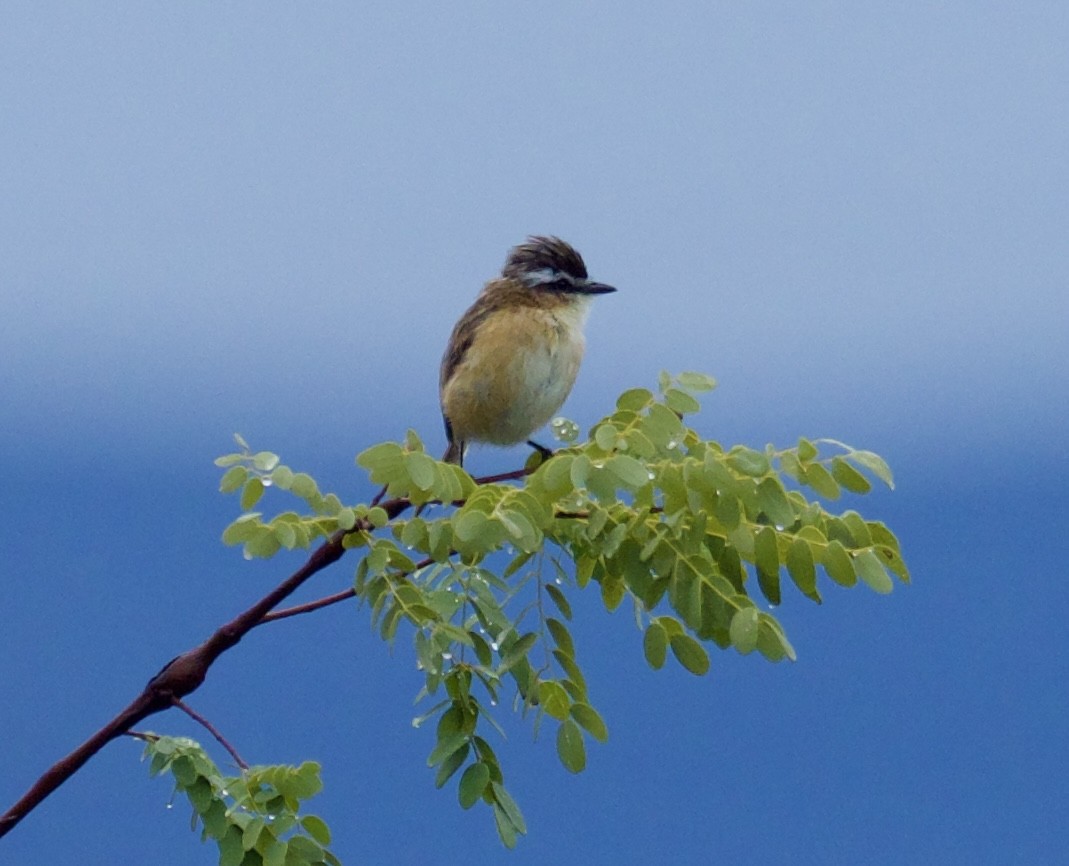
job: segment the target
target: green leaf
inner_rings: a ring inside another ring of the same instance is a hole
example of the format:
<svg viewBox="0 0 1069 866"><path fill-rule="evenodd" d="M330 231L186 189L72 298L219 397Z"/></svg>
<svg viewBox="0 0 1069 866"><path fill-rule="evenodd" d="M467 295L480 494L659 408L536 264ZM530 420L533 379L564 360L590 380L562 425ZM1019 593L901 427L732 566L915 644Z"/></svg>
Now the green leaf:
<svg viewBox="0 0 1069 866"><path fill-rule="evenodd" d="M775 618L765 613L760 613L757 645L757 649L768 659L775 662L785 657L792 661L796 661L796 653L787 639L782 627Z"/></svg>
<svg viewBox="0 0 1069 866"><path fill-rule="evenodd" d="M731 642L741 654L747 654L751 652L757 647L759 618L757 609L753 607L743 607L733 614L729 630L729 634Z"/></svg>
<svg viewBox="0 0 1069 866"><path fill-rule="evenodd" d="M559 587L551 583L545 584L545 590L566 620L571 620L573 615L571 607L566 597Z"/></svg>
<svg viewBox="0 0 1069 866"><path fill-rule="evenodd" d="M787 550L786 565L791 578L804 595L819 603L821 602L821 597L816 588L816 574L813 553L809 544L803 538L795 538Z"/></svg>
<svg viewBox="0 0 1069 866"><path fill-rule="evenodd" d="M524 659L531 648L537 641L538 637L535 633L529 632L518 639L510 646L503 656L501 666L501 671L503 672L508 670Z"/></svg>
<svg viewBox="0 0 1069 866"><path fill-rule="evenodd" d="M777 605L781 602L779 575L780 566L776 534L772 528L765 526L754 535L754 554L759 586L762 592L771 604Z"/></svg>
<svg viewBox="0 0 1069 866"><path fill-rule="evenodd" d="M585 768L586 762L585 746L580 728L573 719L567 719L559 727L556 741L559 758L566 769L573 773L579 773Z"/></svg>
<svg viewBox="0 0 1069 866"><path fill-rule="evenodd" d="M607 460L605 465L619 480L622 486L632 490L637 490L650 482L649 471L643 463L635 458L624 454L617 454Z"/></svg>
<svg viewBox="0 0 1069 866"><path fill-rule="evenodd" d="M224 836L218 841L218 845L220 854L219 859L220 866L240 866L246 853L242 845L242 833L237 826L231 825Z"/></svg>
<svg viewBox="0 0 1069 866"><path fill-rule="evenodd" d="M265 848L261 853L263 866L285 866L286 858L288 850L288 846L286 842L276 839Z"/></svg>
<svg viewBox="0 0 1069 866"><path fill-rule="evenodd" d="M654 621L650 623L644 634L643 649L648 664L654 669L660 669L665 664L668 642L668 635L664 627L658 622Z"/></svg>
<svg viewBox="0 0 1069 866"><path fill-rule="evenodd" d="M290 488L290 492L299 497L307 501L315 498L318 494L318 488L313 478L305 473L298 473L294 475Z"/></svg>
<svg viewBox="0 0 1069 866"><path fill-rule="evenodd" d="M870 471L891 489L895 487L891 470L887 463L877 453L862 450L860 451L852 451L847 455L848 459L862 466Z"/></svg>
<svg viewBox="0 0 1069 866"><path fill-rule="evenodd" d="M699 412L701 407L699 401L685 391L673 388L669 388L664 393L665 402L669 408L678 413L683 414L693 414Z"/></svg>
<svg viewBox="0 0 1069 866"><path fill-rule="evenodd" d="M254 468L263 472L271 472L279 463L279 459L278 455L270 452L262 451L252 457Z"/></svg>
<svg viewBox="0 0 1069 866"><path fill-rule="evenodd" d="M626 588L623 580L606 577L601 580L601 592L603 602L607 610L611 612L615 610L623 600L625 594Z"/></svg>
<svg viewBox="0 0 1069 866"><path fill-rule="evenodd" d="M257 816L252 819L245 827L242 834L242 848L246 851L253 849L256 845L260 835L265 830L265 823L264 819Z"/></svg>
<svg viewBox="0 0 1069 866"><path fill-rule="evenodd" d="M834 500L838 498L841 492L838 484L822 463L811 463L803 466L801 482L812 488L819 495L830 500Z"/></svg>
<svg viewBox="0 0 1069 866"><path fill-rule="evenodd" d="M243 553L248 558L269 558L279 551L281 546L280 542L272 530L266 527L261 527L259 531L245 543Z"/></svg>
<svg viewBox="0 0 1069 866"><path fill-rule="evenodd" d="M584 488L593 467L590 458L583 454L580 454L571 461L569 469L571 485L573 489L579 489Z"/></svg>
<svg viewBox="0 0 1069 866"><path fill-rule="evenodd" d="M818 448L809 440L804 438L800 438L797 447L797 452L798 460L803 463L807 463L814 459L818 454Z"/></svg>
<svg viewBox="0 0 1069 866"><path fill-rule="evenodd" d="M708 653L698 641L686 633L680 633L671 637L670 644L673 653L684 668L695 675L701 676L708 672L710 664Z"/></svg>
<svg viewBox="0 0 1069 866"><path fill-rule="evenodd" d="M867 493L871 490L871 485L867 478L842 458L837 456L832 459L832 474L836 481L849 491L862 494Z"/></svg>
<svg viewBox="0 0 1069 866"><path fill-rule="evenodd" d="M428 766L434 766L451 756L463 752L465 756L470 745L470 736L465 733L454 733L444 737L438 741L427 760Z"/></svg>
<svg viewBox="0 0 1069 866"><path fill-rule="evenodd" d="M467 768L462 776L459 784L458 797L461 807L468 810L480 799L490 783L491 772L487 764L481 762L477 762L472 764Z"/></svg>
<svg viewBox="0 0 1069 866"><path fill-rule="evenodd" d="M502 843L509 849L513 849L517 843L516 833L516 829L509 820L503 809L495 802L493 805L493 811L497 830Z"/></svg>
<svg viewBox="0 0 1069 866"><path fill-rule="evenodd" d="M571 476L571 469L575 456L568 454L559 454L551 458L537 474L541 479L548 494L554 498L560 498L573 490L573 484Z"/></svg>
<svg viewBox="0 0 1069 866"><path fill-rule="evenodd" d="M521 834L526 834L527 830L526 824L521 811L516 803L501 783L495 781L491 783L491 787L495 802L500 806L511 825Z"/></svg>
<svg viewBox="0 0 1069 866"><path fill-rule="evenodd" d="M405 454L405 465L412 483L421 491L428 491L434 486L437 479L436 461L424 452L415 451Z"/></svg>
<svg viewBox="0 0 1069 866"><path fill-rule="evenodd" d="M240 501L240 506L243 511L249 511L259 500L262 496L265 489L262 480L258 477L252 477L247 480L243 486Z"/></svg>
<svg viewBox="0 0 1069 866"><path fill-rule="evenodd" d="M586 685L584 677L573 657L556 648L552 654L554 658L568 677L562 684L574 700L579 701L585 700ZM574 688L569 689L569 682Z"/></svg>
<svg viewBox="0 0 1069 866"><path fill-rule="evenodd" d="M210 807L215 798L211 785L204 777L200 777L193 785L186 787L186 795L194 809L198 814L203 815Z"/></svg>
<svg viewBox="0 0 1069 866"><path fill-rule="evenodd" d="M883 594L891 593L893 586L893 582L890 576L884 568L878 556L872 549L862 551L854 560L858 576L871 588L878 593Z"/></svg>
<svg viewBox="0 0 1069 866"><path fill-rule="evenodd" d="M373 446L361 452L356 458L356 464L373 472L377 469L387 466L393 466L403 459L404 451L398 443L392 442L385 442Z"/></svg>
<svg viewBox="0 0 1069 866"><path fill-rule="evenodd" d="M304 830L317 842L322 845L329 845L331 841L331 834L328 826L320 817L313 815L308 815L300 818L300 823Z"/></svg>
<svg viewBox="0 0 1069 866"><path fill-rule="evenodd" d="M760 509L768 518L771 523L781 527L789 527L795 522L795 515L782 485L778 479L770 476L762 479L757 488L757 502Z"/></svg>
<svg viewBox="0 0 1069 866"><path fill-rule="evenodd" d="M727 461L730 466L742 474L754 477L761 477L767 475L771 470L770 462L765 454L743 446L736 446L727 454Z"/></svg>
<svg viewBox="0 0 1069 866"><path fill-rule="evenodd" d="M341 508L335 517L336 517L338 528L344 530L349 530L355 527L357 518L353 509L349 508Z"/></svg>
<svg viewBox="0 0 1069 866"><path fill-rule="evenodd" d="M321 863L324 855L323 849L311 839L303 836L294 836L288 840L288 852L287 861L295 857L298 861L302 860L310 866Z"/></svg>
<svg viewBox="0 0 1069 866"><path fill-rule="evenodd" d="M489 519L483 512L473 509L464 509L453 516L453 529L456 540L462 542L471 542L480 536Z"/></svg>
<svg viewBox="0 0 1069 866"><path fill-rule="evenodd" d="M603 720L596 710L587 703L578 702L572 705L570 713L573 719L593 736L598 742L605 742L608 738L608 730Z"/></svg>
<svg viewBox="0 0 1069 866"><path fill-rule="evenodd" d="M288 466L280 465L271 472L270 477L273 484L281 490L289 490L291 486L294 476L293 472Z"/></svg>
<svg viewBox="0 0 1069 866"><path fill-rule="evenodd" d="M676 376L676 382L685 390L696 393L701 393L713 390L717 385L716 379L703 373L691 371L684 371Z"/></svg>
<svg viewBox="0 0 1069 866"><path fill-rule="evenodd" d="M560 621L553 618L548 618L546 624L557 646L568 655L574 658L576 654L572 638L567 628Z"/></svg>
<svg viewBox="0 0 1069 866"><path fill-rule="evenodd" d="M616 407L620 410L638 412L649 406L653 399L653 395L648 389L642 388L635 388L626 391L620 395L616 402Z"/></svg>
<svg viewBox="0 0 1069 866"><path fill-rule="evenodd" d="M539 704L546 713L554 718L562 721L568 718L571 701L566 691L558 682L551 680L544 680L539 682L538 693Z"/></svg>
<svg viewBox="0 0 1069 866"><path fill-rule="evenodd" d="M821 563L829 577L838 584L850 588L856 584L857 578L855 571L854 562L842 544L837 539L829 542L821 559Z"/></svg>
<svg viewBox="0 0 1069 866"><path fill-rule="evenodd" d="M219 489L221 493L232 493L239 489L245 482L248 476L248 469L243 466L237 465L232 467L225 472L220 480Z"/></svg>
<svg viewBox="0 0 1069 866"><path fill-rule="evenodd" d="M595 429L593 438L598 447L607 452L614 449L620 433L612 423L602 423Z"/></svg>
<svg viewBox="0 0 1069 866"><path fill-rule="evenodd" d="M466 745L465 747L453 753L443 760L436 774L435 782L436 788L442 788L445 784L459 769L464 763L467 758L470 746Z"/></svg>
<svg viewBox="0 0 1069 866"><path fill-rule="evenodd" d="M184 788L194 783L199 776L192 758L187 755L182 755L173 761L171 768L171 772L175 779L178 785Z"/></svg>

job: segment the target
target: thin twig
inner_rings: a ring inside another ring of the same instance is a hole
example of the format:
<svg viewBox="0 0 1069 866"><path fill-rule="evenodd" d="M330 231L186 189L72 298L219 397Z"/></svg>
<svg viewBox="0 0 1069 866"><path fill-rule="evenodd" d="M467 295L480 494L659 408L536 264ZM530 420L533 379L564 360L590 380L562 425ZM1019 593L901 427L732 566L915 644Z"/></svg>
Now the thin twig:
<svg viewBox="0 0 1069 866"><path fill-rule="evenodd" d="M353 598L356 594L352 587L329 596L305 603L265 614L257 625L261 625L281 619L313 611Z"/></svg>
<svg viewBox="0 0 1069 866"><path fill-rule="evenodd" d="M248 770L249 766L241 757L234 748L208 720L175 696L172 701L172 705L183 711L193 719L207 729L211 734L229 753L242 770Z"/></svg>

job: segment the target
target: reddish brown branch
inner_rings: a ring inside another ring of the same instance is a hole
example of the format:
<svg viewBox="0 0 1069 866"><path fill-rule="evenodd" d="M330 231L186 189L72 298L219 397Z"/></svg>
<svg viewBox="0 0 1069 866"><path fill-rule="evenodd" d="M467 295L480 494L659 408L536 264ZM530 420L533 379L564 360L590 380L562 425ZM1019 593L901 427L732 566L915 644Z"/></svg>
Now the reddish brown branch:
<svg viewBox="0 0 1069 866"><path fill-rule="evenodd" d="M346 551L343 541L347 534L371 530L370 524L362 522L350 530L337 532L312 553L303 566L252 606L219 628L201 644L177 656L152 678L136 698L110 721L69 754L52 765L9 810L0 816L0 837L4 836L109 742L130 732L131 728L150 716L177 705L205 725L242 767L246 765L216 731L181 702L182 698L196 690L203 682L209 669L219 656L236 645L253 628L262 623L314 610L343 600L354 594L351 590L271 614L273 609L312 576L340 559ZM378 503L392 520L411 505L406 498L400 498ZM475 480L478 484L518 479L530 474L528 470L519 470Z"/></svg>
<svg viewBox="0 0 1069 866"><path fill-rule="evenodd" d="M265 614L257 625L262 625L269 622L313 611L353 598L356 594L354 589L350 588L329 596L305 603Z"/></svg>
<svg viewBox="0 0 1069 866"><path fill-rule="evenodd" d="M211 734L230 754L237 764L242 770L246 770L250 767L241 757L234 748L209 721L178 698L174 698L172 702L173 705L184 712L197 722L207 729Z"/></svg>
<svg viewBox="0 0 1069 866"><path fill-rule="evenodd" d="M49 768L14 805L0 817L0 838L5 835L106 745L148 717L171 707L176 701L196 690L204 680L210 667L219 656L240 642L243 636L260 622L265 615L315 574L340 559L345 551L343 540L347 532L339 531L315 550L301 568L249 608L219 628L201 644L177 656L152 678L139 695L115 717L72 752ZM409 506L407 499L396 499L382 504L392 520ZM367 526L359 525L348 532L365 531Z"/></svg>

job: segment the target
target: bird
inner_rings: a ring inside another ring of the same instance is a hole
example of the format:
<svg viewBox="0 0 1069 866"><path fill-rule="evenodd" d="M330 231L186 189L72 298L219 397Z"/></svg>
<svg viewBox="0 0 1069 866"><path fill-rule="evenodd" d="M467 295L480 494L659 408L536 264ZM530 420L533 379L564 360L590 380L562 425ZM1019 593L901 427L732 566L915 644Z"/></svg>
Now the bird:
<svg viewBox="0 0 1069 866"><path fill-rule="evenodd" d="M443 460L462 466L468 445L473 441L507 447L525 441L545 455L551 452L528 438L558 412L574 385L585 350L584 327L593 296L616 292L615 287L589 279L584 260L576 249L558 237L532 236L510 250L500 275L486 283L478 297L456 323L442 358L439 381L440 403L448 444Z"/></svg>

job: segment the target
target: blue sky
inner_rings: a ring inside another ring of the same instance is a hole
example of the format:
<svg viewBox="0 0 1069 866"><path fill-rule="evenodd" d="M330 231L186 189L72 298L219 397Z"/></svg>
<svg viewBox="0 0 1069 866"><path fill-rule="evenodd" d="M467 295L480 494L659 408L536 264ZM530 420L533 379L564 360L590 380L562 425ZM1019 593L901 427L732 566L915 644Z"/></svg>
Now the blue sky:
<svg viewBox="0 0 1069 866"><path fill-rule="evenodd" d="M0 642L0 799L5 809L46 767L116 713L158 667L273 586L297 560L248 564L217 540L236 506L217 494L214 459L236 430L354 501L369 493L351 458L370 443L416 428L438 450L437 363L453 321L526 233L559 233L582 250L592 275L621 289L598 302L588 327L588 358L565 413L587 426L626 388L653 383L659 370L703 369L721 380L696 426L729 445L831 435L886 456L899 486L859 504L897 530L916 581L886 598L829 587L822 608L788 595L779 613L800 656L793 666L718 653L709 678L646 669L631 620L579 597L578 649L611 735L579 778L562 770L547 736L535 743L518 723L501 749L532 833L506 856L485 812L462 813L423 765L431 735L409 726L417 680L405 642L391 655L369 632L365 611L338 608L259 631L219 662L192 701L257 762L322 760L327 791L317 801L345 862L694 862L714 858L805 863L1050 862L1064 846L1067 589L1059 539L1068 514L1069 230L1069 11L1063 4L623 3L355 7L351 4L61 4L15 0L0 13L0 514L0 577L7 589ZM133 744L113 744L0 844L4 862L211 863L163 783L148 781ZM485 472L512 467L522 453L479 450L471 458ZM343 563L317 580L308 598L345 587L353 567ZM201 736L181 718L164 716L152 728Z"/></svg>

